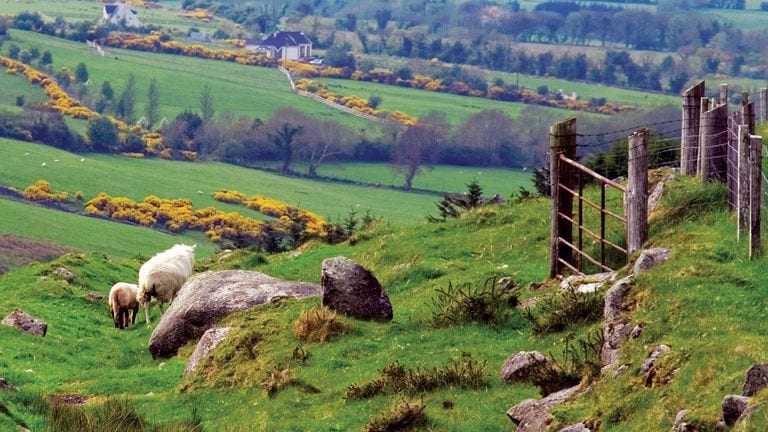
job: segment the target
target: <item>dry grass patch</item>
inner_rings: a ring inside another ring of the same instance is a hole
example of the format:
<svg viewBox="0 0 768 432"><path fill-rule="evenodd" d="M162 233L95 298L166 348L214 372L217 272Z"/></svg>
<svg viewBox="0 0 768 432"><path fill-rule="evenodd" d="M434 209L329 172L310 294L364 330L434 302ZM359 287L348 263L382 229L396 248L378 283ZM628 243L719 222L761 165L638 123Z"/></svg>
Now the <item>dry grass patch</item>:
<svg viewBox="0 0 768 432"><path fill-rule="evenodd" d="M294 333L297 338L304 342L312 342L325 343L351 331L352 325L343 321L341 317L334 311L324 306L317 306L313 308L305 311L304 310L294 324Z"/></svg>
<svg viewBox="0 0 768 432"><path fill-rule="evenodd" d="M363 432L384 432L407 431L427 424L428 419L425 410L425 405L421 402L414 402L410 403L404 400L399 402L389 411L373 419L363 427Z"/></svg>

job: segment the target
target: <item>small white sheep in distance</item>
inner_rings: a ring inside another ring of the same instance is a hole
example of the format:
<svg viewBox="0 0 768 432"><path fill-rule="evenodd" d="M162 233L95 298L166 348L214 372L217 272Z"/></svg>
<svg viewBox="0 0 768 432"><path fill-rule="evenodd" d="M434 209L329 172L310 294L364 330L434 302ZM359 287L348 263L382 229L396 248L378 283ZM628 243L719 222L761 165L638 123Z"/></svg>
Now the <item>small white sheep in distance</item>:
<svg viewBox="0 0 768 432"><path fill-rule="evenodd" d="M138 286L134 284L119 282L113 285L110 291L108 300L115 327L119 329L127 328L129 324L135 323L135 319L139 308L139 302L137 298L138 292Z"/></svg>
<svg viewBox="0 0 768 432"><path fill-rule="evenodd" d="M140 267L139 274L139 286L137 296L138 301L144 305L146 323L150 324L149 313L152 297L156 298L162 315L162 307L164 303L171 303L176 294L192 273L194 264L194 253L196 245L190 246L182 244L178 244L165 251L158 253Z"/></svg>

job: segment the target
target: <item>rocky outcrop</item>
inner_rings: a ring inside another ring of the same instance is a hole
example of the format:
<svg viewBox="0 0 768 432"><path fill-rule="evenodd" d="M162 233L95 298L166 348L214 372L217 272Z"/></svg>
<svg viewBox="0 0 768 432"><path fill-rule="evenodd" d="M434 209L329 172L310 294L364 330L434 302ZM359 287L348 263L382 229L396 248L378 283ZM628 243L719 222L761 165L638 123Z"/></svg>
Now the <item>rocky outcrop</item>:
<svg viewBox="0 0 768 432"><path fill-rule="evenodd" d="M579 385L559 391L539 400L528 399L521 402L511 408L507 411L507 415L517 427L516 432L545 432L554 420L554 418L549 412L549 407L563 403L569 400L587 393L591 388L583 389Z"/></svg>
<svg viewBox="0 0 768 432"><path fill-rule="evenodd" d="M768 364L754 364L747 372L742 392L743 396L751 397L758 393L762 389L768 386Z"/></svg>
<svg viewBox="0 0 768 432"><path fill-rule="evenodd" d="M272 277L260 272L237 270L206 272L193 276L183 285L176 298L163 316L150 337L149 350L154 357L169 357L175 355L178 349L191 340L197 339L223 317L237 311L252 309L271 302L278 298L301 298L320 295L321 287L310 283L286 281Z"/></svg>
<svg viewBox="0 0 768 432"><path fill-rule="evenodd" d="M47 332L47 324L41 319L34 317L19 309L14 309L14 311L2 320L2 324L17 328L22 331L34 335L45 336Z"/></svg>
<svg viewBox="0 0 768 432"><path fill-rule="evenodd" d="M664 248L650 248L642 251L634 264L632 272L634 275L638 275L654 267L655 266L668 260L671 255L672 250Z"/></svg>
<svg viewBox="0 0 768 432"><path fill-rule="evenodd" d="M605 294L603 332L604 342L601 355L603 365L609 367L615 365L619 357L621 344L627 337L630 331L630 323L625 313L624 304L631 287L632 277L628 276L616 282Z"/></svg>
<svg viewBox="0 0 768 432"><path fill-rule="evenodd" d="M590 275L571 275L567 277L560 282L560 289L565 290L569 289L579 293L589 293L597 291L605 282L612 280L615 276L615 272L606 272Z"/></svg>
<svg viewBox="0 0 768 432"><path fill-rule="evenodd" d="M523 351L510 356L502 367L500 373L502 381L510 384L524 382L532 383L536 384L537 378L542 376L547 369L553 367L553 361L539 352L535 351L527 352Z"/></svg>
<svg viewBox="0 0 768 432"><path fill-rule="evenodd" d="M71 271L63 267L59 267L53 270L53 274L57 276L62 279L66 280L68 282L72 282L76 279L76 275Z"/></svg>
<svg viewBox="0 0 768 432"><path fill-rule="evenodd" d="M329 308L358 319L369 319L387 321L393 319L393 309L388 297L379 282L371 272L361 265L345 257L341 256L324 260L322 264L322 274L321 278L322 292L322 303Z"/></svg>
<svg viewBox="0 0 768 432"><path fill-rule="evenodd" d="M591 432L591 430L583 423L580 423L576 424L570 425L560 429L558 432Z"/></svg>
<svg viewBox="0 0 768 432"><path fill-rule="evenodd" d="M201 338L189 359L184 371L184 377L186 377L195 371L200 362L204 359L225 339L227 335L232 329L231 327L223 327L221 328L212 328L206 331Z"/></svg>
<svg viewBox="0 0 768 432"><path fill-rule="evenodd" d="M672 432L699 432L699 428L685 421L685 416L689 413L689 409L683 409L676 414L675 420L673 425Z"/></svg>
<svg viewBox="0 0 768 432"><path fill-rule="evenodd" d="M657 346L647 358L646 358L641 366L641 372L645 373L649 372L654 365L657 359L662 355L670 350L670 347L664 344L662 344Z"/></svg>
<svg viewBox="0 0 768 432"><path fill-rule="evenodd" d="M748 398L744 396L734 395L727 395L722 402L722 418L724 423L728 426L733 426L747 410L748 406Z"/></svg>

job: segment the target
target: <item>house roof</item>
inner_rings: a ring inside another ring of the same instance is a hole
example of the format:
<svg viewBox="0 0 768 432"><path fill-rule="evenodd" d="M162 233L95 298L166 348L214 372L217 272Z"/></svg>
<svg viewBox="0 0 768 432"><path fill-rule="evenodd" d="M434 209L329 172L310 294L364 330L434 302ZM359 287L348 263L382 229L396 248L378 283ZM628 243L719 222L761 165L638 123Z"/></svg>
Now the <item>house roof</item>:
<svg viewBox="0 0 768 432"><path fill-rule="evenodd" d="M302 32L279 31L274 33L262 41L255 45L279 47L292 46L297 46L305 44L312 44L311 40Z"/></svg>
<svg viewBox="0 0 768 432"><path fill-rule="evenodd" d="M118 7L118 5L114 4L109 4L104 6L106 13L109 15L113 14L117 9Z"/></svg>

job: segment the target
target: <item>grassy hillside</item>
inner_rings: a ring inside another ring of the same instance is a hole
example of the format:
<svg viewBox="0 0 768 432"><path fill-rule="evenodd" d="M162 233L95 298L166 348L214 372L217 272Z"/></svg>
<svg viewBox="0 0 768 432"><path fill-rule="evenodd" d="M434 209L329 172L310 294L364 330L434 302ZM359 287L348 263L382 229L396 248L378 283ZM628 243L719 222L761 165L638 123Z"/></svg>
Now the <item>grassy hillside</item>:
<svg viewBox="0 0 768 432"><path fill-rule="evenodd" d="M198 244L197 252L199 256L211 255L216 246L201 233L193 232L177 235L167 234L149 229L66 213L5 199L0 199L0 233L11 233L25 238L46 240L87 252L99 252L115 257L127 258L139 255L150 256L177 243Z"/></svg>
<svg viewBox="0 0 768 432"><path fill-rule="evenodd" d="M402 111L415 116L421 116L432 111L438 111L444 113L449 122L455 124L460 122L467 117L480 111L494 109L502 110L514 118L520 116L523 110L530 106L522 103L504 102L489 99L456 95L416 89L411 89L370 82L324 78L317 80L327 85L332 93L343 95L356 95L366 99L372 95L382 96L381 108L385 109ZM557 117L565 117L574 115L574 111L545 107L540 109L550 113ZM596 114L578 113L578 115L604 117Z"/></svg>
<svg viewBox="0 0 768 432"><path fill-rule="evenodd" d="M229 111L235 114L268 119L279 107L291 107L318 118L333 119L356 129L365 129L373 127L370 122L330 108L323 104L294 94L285 76L275 69L241 65L234 63L171 55L105 48L107 55L102 57L86 45L35 33L11 30L11 42L27 48L38 47L41 51L48 50L52 53L54 70L66 67L73 71L80 62L86 63L93 86L92 92L98 94L103 82L109 81L118 97L124 88L129 75L133 73L136 78L136 101L135 110L137 118L142 116L145 110L147 89L152 78L156 78L159 91L159 108L161 115L170 119L187 109L199 111L201 91L206 84L210 86L214 100L214 106L217 113Z"/></svg>
<svg viewBox="0 0 768 432"><path fill-rule="evenodd" d="M139 160L105 154L88 154L81 163L81 156L46 146L4 139L0 139L4 157L0 159L0 184L9 185L22 189L41 179L49 181L54 189L74 193L81 190L87 199L103 191L113 196L126 196L138 201L151 194L163 198L187 198L192 200L194 207L214 206L226 211L237 211L252 217L258 217L258 213L239 206L230 205L213 200L210 194L221 189L237 190L250 195L259 194L310 210L325 218L337 219L346 215L350 208L363 210L370 208L373 214L397 224L422 222L426 211L433 211L437 196L291 178L217 162L180 162L157 159Z"/></svg>
<svg viewBox="0 0 768 432"><path fill-rule="evenodd" d="M47 97L41 88L29 85L27 80L24 76L18 75L9 75L3 72L0 76L0 111L19 111L22 109L16 105L16 98L23 95L25 103L37 103L46 101Z"/></svg>
<svg viewBox="0 0 768 432"><path fill-rule="evenodd" d="M355 329L328 344L302 343L292 334L293 321L318 300L284 301L261 310L229 316L224 323L239 328L191 381L180 378L191 346L169 360L152 360L145 348L151 329L138 324L123 332L113 329L104 304L88 303L82 298L87 289L106 290L112 281L131 277L140 262L91 256L20 269L0 278L0 289L8 300L0 306L0 316L17 306L49 320L49 335L43 340L0 327L3 340L0 374L20 388L3 401L0 425L9 428L20 421L33 430L45 429L52 395L73 394L94 398L85 409L92 412L106 401L121 401L149 424L144 430L187 430L178 425L197 416L205 430L356 430L401 399L423 401L433 431L495 431L513 428L503 412L521 399L537 397L539 390L528 385L505 385L497 373L509 353L536 349L552 355L564 365L563 343L593 331L601 324L567 326L564 331L537 336L518 308L495 328L476 324L442 328L428 326L438 289L467 282L482 284L488 276L512 276L519 285L541 281L547 276L549 201L535 200L499 208L483 209L454 222L399 229L380 226L361 234L356 245L309 245L300 252L260 258L244 252L198 264L198 269L248 268L285 278L318 282L322 259L344 254L369 267L377 275L392 300L396 318L390 324L344 319ZM734 217L725 211L725 194L721 185L701 185L693 179L677 182L669 188L661 211L654 216L648 246L671 247L672 259L637 278L631 294L630 320L643 325L641 337L625 343L621 361L630 366L622 375L594 375L595 384L588 396L555 409L556 427L583 420L602 431L668 430L678 410L690 407L689 418L704 431L714 431L723 395L739 393L747 366L766 361L763 347L768 341L763 300L768 291L764 276L766 259L746 260L746 245L735 241ZM348 385L373 380L384 366L396 361L407 367L435 368L461 357L463 352L486 364L484 385L479 391L452 387L415 395L381 395L360 401L343 399ZM317 388L320 393L304 393L299 385L286 388L270 397L259 385L273 367L289 364L296 379ZM670 345L671 352L657 361L656 376L648 379L637 370L649 352L661 342ZM80 275L69 287L54 278L41 282L36 278L54 266L64 265ZM764 405L743 430L758 431L768 418ZM524 288L521 296L549 298L550 290ZM292 351L298 347L311 354L305 362L292 360ZM443 401L451 401L452 410L443 410ZM764 401L765 393L760 393L753 402Z"/></svg>

